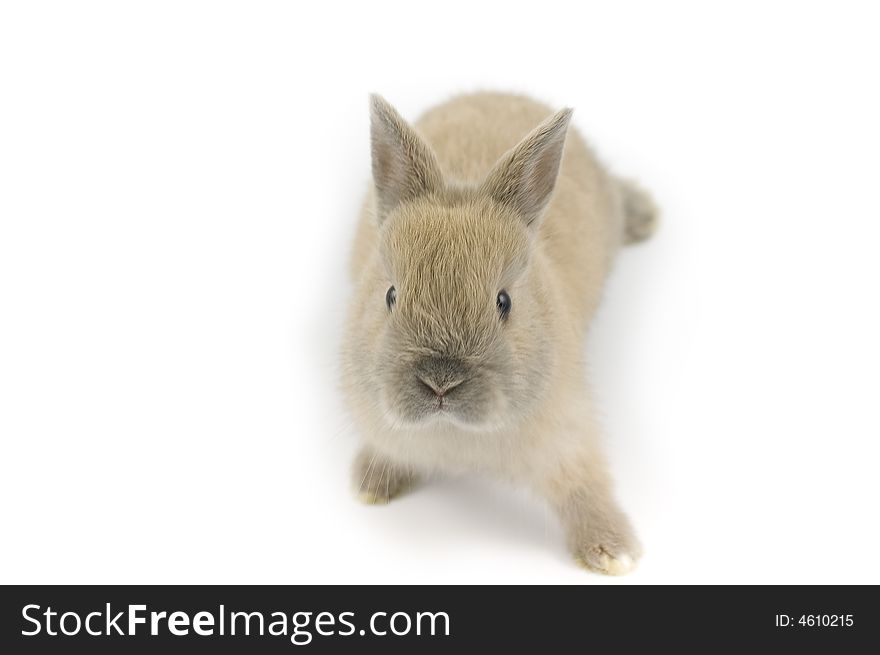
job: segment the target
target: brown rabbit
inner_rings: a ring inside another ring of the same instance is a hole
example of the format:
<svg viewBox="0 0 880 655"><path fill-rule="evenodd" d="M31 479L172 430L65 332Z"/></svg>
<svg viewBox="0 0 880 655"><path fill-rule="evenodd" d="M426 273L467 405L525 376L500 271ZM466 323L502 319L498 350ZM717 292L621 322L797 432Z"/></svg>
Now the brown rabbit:
<svg viewBox="0 0 880 655"><path fill-rule="evenodd" d="M585 375L584 336L600 298L602 286L619 244L649 237L657 214L648 196L604 171L579 135L569 134L570 108L554 114L544 105L523 96L481 93L458 97L431 110L412 128L379 96L371 97L373 193L367 200L358 229L352 264L356 288L343 349L343 384L365 444L355 462L354 481L360 496L368 502L385 503L424 474L478 472L526 484L546 498L560 514L575 558L593 570L614 574L629 572L640 554L638 542L611 489Z"/></svg>

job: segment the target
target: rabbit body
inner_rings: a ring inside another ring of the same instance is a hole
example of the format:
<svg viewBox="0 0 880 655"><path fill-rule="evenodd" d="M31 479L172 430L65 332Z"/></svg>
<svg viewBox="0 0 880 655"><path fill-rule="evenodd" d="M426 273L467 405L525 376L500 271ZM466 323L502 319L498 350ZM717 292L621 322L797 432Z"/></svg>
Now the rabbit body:
<svg viewBox="0 0 880 655"><path fill-rule="evenodd" d="M351 261L355 289L343 349L343 385L364 443L352 475L362 499L384 503L423 475L477 472L527 485L548 500L563 520L573 554L587 567L605 573L625 573L634 565L641 551L627 519L615 501L603 457L585 372L584 337L600 298L602 287L619 245L647 237L653 228L655 211L647 195L607 173L575 130L568 130L571 111L554 112L528 97L491 92L460 96L429 110L412 128L383 100L374 96L372 107L373 188L363 208Z"/></svg>

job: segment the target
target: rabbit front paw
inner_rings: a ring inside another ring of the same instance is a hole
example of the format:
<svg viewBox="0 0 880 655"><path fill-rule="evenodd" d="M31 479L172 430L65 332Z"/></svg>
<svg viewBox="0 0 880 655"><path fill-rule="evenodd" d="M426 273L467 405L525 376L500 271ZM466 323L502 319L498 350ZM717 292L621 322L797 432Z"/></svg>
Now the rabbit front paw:
<svg viewBox="0 0 880 655"><path fill-rule="evenodd" d="M371 448L364 447L355 459L352 476L356 494L361 501L367 504L387 504L390 500L404 492L414 484L415 478L413 472L391 461Z"/></svg>
<svg viewBox="0 0 880 655"><path fill-rule="evenodd" d="M641 547L626 516L611 500L607 504L587 503L571 516L568 525L570 545L577 562L589 570L608 575L623 575L633 571L641 555Z"/></svg>

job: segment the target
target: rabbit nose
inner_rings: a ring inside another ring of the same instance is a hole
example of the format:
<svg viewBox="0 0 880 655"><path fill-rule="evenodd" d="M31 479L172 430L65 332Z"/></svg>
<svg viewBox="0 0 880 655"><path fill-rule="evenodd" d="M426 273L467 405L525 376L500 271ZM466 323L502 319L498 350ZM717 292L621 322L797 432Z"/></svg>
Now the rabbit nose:
<svg viewBox="0 0 880 655"><path fill-rule="evenodd" d="M420 382L434 393L438 398L442 398L447 393L453 389L461 385L462 380L454 381L439 385L429 378L423 377L419 377Z"/></svg>
<svg viewBox="0 0 880 655"><path fill-rule="evenodd" d="M422 359L416 366L416 374L421 384L439 398L443 397L455 388L461 385L468 377L464 364L458 359L442 356L433 356Z"/></svg>

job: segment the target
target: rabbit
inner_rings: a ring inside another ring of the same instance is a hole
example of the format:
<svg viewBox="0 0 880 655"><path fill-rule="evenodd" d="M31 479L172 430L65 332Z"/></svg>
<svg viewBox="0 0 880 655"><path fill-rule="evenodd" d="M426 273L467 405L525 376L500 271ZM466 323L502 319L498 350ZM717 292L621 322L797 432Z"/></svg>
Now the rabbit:
<svg viewBox="0 0 880 655"><path fill-rule="evenodd" d="M642 551L628 519L616 502L601 448L585 372L584 340L617 248L650 237L658 214L648 193L606 172L570 124L572 109L557 111L521 95L482 92L459 96L431 109L412 127L381 96L371 95L371 147L373 184L360 217L351 258L354 290L342 346L342 387L363 443L352 468L355 490L366 503L386 503L427 475L477 473L523 485L545 498L560 516L574 558L590 570L608 574L625 574L634 567Z"/></svg>

